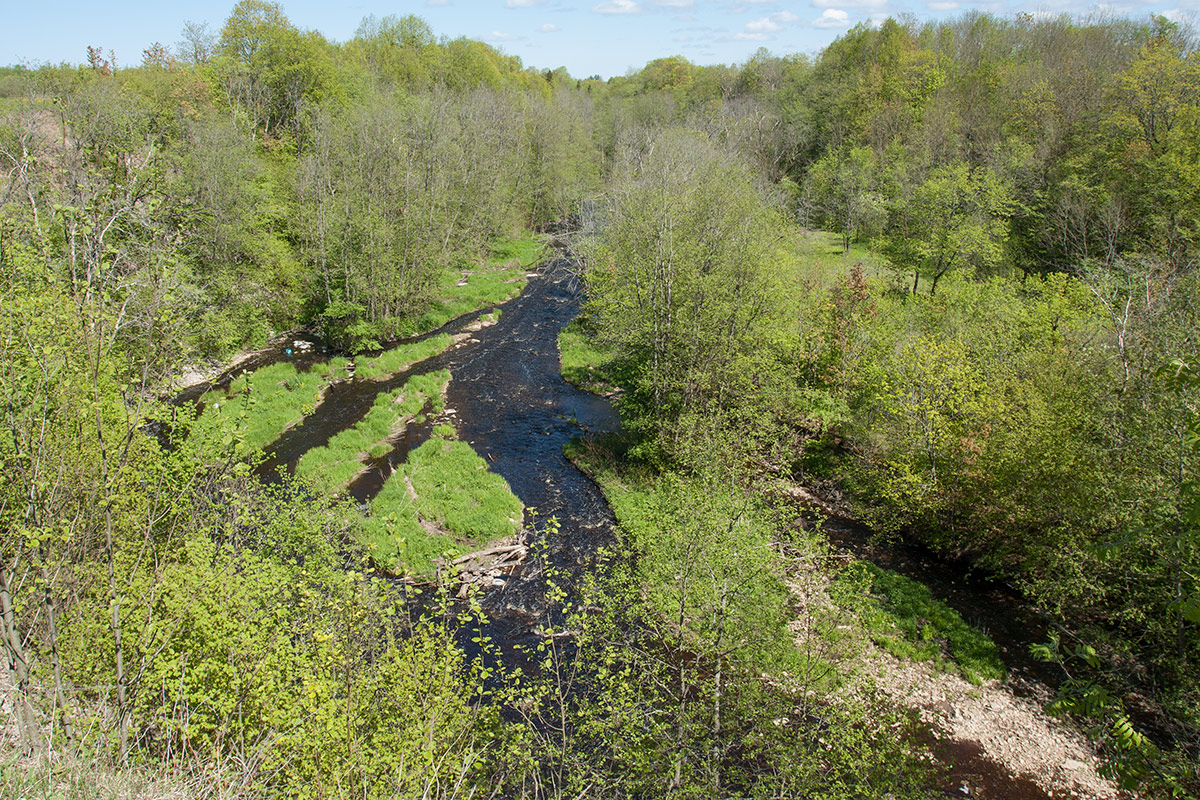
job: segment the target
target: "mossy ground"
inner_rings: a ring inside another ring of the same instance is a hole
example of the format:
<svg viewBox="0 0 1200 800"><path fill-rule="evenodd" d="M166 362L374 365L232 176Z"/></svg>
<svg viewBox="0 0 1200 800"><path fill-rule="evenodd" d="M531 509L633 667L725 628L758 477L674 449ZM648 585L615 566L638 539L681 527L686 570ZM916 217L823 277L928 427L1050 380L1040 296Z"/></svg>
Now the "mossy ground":
<svg viewBox="0 0 1200 800"><path fill-rule="evenodd" d="M899 658L930 661L943 671L959 673L976 686L986 680L1005 678L1006 671L996 646L985 634L967 624L958 613L934 597L925 585L867 562L855 561L841 571L831 584L830 595L841 605L855 611L870 638L878 645Z"/></svg>

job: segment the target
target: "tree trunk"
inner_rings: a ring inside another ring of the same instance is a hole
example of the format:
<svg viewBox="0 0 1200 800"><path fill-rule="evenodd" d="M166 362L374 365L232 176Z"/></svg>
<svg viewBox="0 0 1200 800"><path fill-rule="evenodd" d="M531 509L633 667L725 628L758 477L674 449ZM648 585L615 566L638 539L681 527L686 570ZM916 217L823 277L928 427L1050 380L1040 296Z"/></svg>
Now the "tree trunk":
<svg viewBox="0 0 1200 800"><path fill-rule="evenodd" d="M48 645L54 680L55 703L57 710L57 719L67 743L73 744L72 730L69 723L61 661L57 639L57 608L54 599L50 574L45 565L45 556L43 555L42 573L45 611L47 620Z"/></svg>
<svg viewBox="0 0 1200 800"><path fill-rule="evenodd" d="M3 642L16 693L15 702L21 743L20 747L23 755L29 755L40 749L41 739L36 712L31 700L30 668L22 637L17 627L12 590L13 577L16 572L19 556L15 556L11 562L0 567L0 622L3 626Z"/></svg>
<svg viewBox="0 0 1200 800"><path fill-rule="evenodd" d="M115 659L115 672L119 726L119 762L126 765L128 758L129 715L122 636L119 595L116 584L115 569L115 556L113 543L111 507L105 509L106 540L105 538L111 611L110 625L113 636Z"/></svg>

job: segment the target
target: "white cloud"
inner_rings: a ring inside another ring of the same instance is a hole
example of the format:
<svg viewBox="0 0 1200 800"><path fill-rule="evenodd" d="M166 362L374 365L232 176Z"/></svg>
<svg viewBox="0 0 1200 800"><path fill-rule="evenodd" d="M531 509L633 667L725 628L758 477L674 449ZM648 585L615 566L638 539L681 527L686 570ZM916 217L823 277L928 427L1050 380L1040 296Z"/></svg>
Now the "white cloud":
<svg viewBox="0 0 1200 800"><path fill-rule="evenodd" d="M756 19L746 23L742 31L732 37L734 40L747 41L765 41L774 38L774 34L782 30L785 25L798 22L802 19L797 15L788 11L781 11L762 18Z"/></svg>
<svg viewBox="0 0 1200 800"><path fill-rule="evenodd" d="M547 0L506 0L505 7L509 9L524 8L530 8L544 4Z"/></svg>
<svg viewBox="0 0 1200 800"><path fill-rule="evenodd" d="M830 8L823 11L820 17L819 17L811 23L813 27L822 28L840 28L849 27L849 15L845 10Z"/></svg>
<svg viewBox="0 0 1200 800"><path fill-rule="evenodd" d="M654 5L662 7L682 9L694 7L694 0L653 0Z"/></svg>
<svg viewBox="0 0 1200 800"><path fill-rule="evenodd" d="M641 6L633 0L608 0L595 6L590 10L594 13L603 14L640 14L643 10Z"/></svg>
<svg viewBox="0 0 1200 800"><path fill-rule="evenodd" d="M514 41L520 38L517 35L509 33L497 31L493 31L489 34L481 37L482 40L486 42L505 42Z"/></svg>
<svg viewBox="0 0 1200 800"><path fill-rule="evenodd" d="M452 0L426 0L426 6L431 7L447 7L452 5Z"/></svg>
<svg viewBox="0 0 1200 800"><path fill-rule="evenodd" d="M944 11L950 11L955 10L959 7L959 3L952 0L934 0L933 2L929 2L926 4L928 9L935 12Z"/></svg>
<svg viewBox="0 0 1200 800"><path fill-rule="evenodd" d="M557 32L561 30L558 26L552 23L546 23L537 28L538 32L543 33L550 33Z"/></svg>
<svg viewBox="0 0 1200 800"><path fill-rule="evenodd" d="M746 24L745 28L745 32L750 33L774 33L780 30L781 26L768 17L752 21Z"/></svg>

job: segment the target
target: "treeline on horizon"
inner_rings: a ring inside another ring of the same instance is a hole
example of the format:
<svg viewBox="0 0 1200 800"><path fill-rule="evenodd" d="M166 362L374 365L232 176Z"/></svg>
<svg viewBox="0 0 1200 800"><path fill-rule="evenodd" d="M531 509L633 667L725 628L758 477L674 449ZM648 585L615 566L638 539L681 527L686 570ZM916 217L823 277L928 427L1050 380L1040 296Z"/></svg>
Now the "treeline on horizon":
<svg viewBox="0 0 1200 800"><path fill-rule="evenodd" d="M1197 252L1200 229L1200 64L1194 32L1170 22L969 15L928 25L896 20L850 30L814 58L759 52L739 66L699 66L673 56L607 81L530 68L479 41L439 38L417 17L368 18L345 44L293 26L277 3L241 0L219 31L190 23L176 47L148 46L138 67L89 47L87 65L0 69L0 410L3 632L25 748L43 749L48 735L117 764L170 765L188 779L280 795L305 789L336 797L348 787L449 796L485 785L515 796L633 796L667 790L694 797L715 791L921 794L920 770L889 732L905 724L868 698L838 704L831 684L813 679L826 743L771 723L788 703L756 678L768 668L808 674L791 660L776 563L738 561L781 533L759 501L783 484L801 483L838 497L884 535L907 535L1010 579L1079 640L1042 651L1072 671L1061 706L1090 720L1129 784L1167 793L1192 780L1200 707L1200 506L1197 502ZM524 726L472 700L496 681L437 624L398 632L407 608L343 552L351 512L333 501L298 505L253 479L244 441L183 438L164 449L143 426L172 413L157 396L184 367L261 344L271 333L306 324L349 353L375 349L419 320L448 276L482 267L499 236L599 219L581 245L590 297L585 329L614 359L603 369L622 389L629 461L664 477L663 512L636 512L638 568L614 582L582 637L592 671L578 676L603 702L565 691L561 671L508 697ZM637 582L670 579L671 539L711 516L703 558L754 581L740 602L712 587L701 613L771 631L731 657L706 622L672 628L666 610L687 592L647 600ZM628 626L675 637L697 662L661 679L653 645L622 651ZM1132 699L1169 722L1157 748L1125 732ZM839 234L838 256L822 249L818 228Z"/></svg>

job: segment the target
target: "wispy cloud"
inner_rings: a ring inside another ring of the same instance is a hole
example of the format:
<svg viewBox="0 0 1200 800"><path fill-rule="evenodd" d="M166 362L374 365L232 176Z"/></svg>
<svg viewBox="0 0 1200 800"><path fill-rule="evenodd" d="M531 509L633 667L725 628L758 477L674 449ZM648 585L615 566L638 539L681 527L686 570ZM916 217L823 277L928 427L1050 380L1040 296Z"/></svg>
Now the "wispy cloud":
<svg viewBox="0 0 1200 800"><path fill-rule="evenodd" d="M889 0L811 0L811 5L816 8L829 9L837 10L843 8L879 9L888 5Z"/></svg>
<svg viewBox="0 0 1200 800"><path fill-rule="evenodd" d="M840 28L849 27L849 16L847 12L840 9L830 8L823 11L820 17L813 21L811 25L818 28Z"/></svg>
<svg viewBox="0 0 1200 800"><path fill-rule="evenodd" d="M608 0L595 6L591 10L593 13L614 15L619 14L639 14L643 12L643 8L638 3L633 0Z"/></svg>
<svg viewBox="0 0 1200 800"><path fill-rule="evenodd" d="M558 26L552 23L546 23L537 28L538 32L543 33L550 33L557 32L561 30Z"/></svg>
<svg viewBox="0 0 1200 800"><path fill-rule="evenodd" d="M765 41L773 38L775 33L779 32L786 25L800 21L800 17L788 11L780 11L763 18L752 20L745 25L742 31L732 37L734 40L749 41Z"/></svg>
<svg viewBox="0 0 1200 800"><path fill-rule="evenodd" d="M532 8L544 4L547 0L506 0L505 7L509 9L526 8Z"/></svg>
<svg viewBox="0 0 1200 800"><path fill-rule="evenodd" d="M654 5L662 7L680 9L690 8L694 6L694 0L652 0Z"/></svg>
<svg viewBox="0 0 1200 800"><path fill-rule="evenodd" d="M934 0L931 2L927 2L926 6L929 10L937 12L946 11L951 11L955 10L959 7L959 3L952 0Z"/></svg>
<svg viewBox="0 0 1200 800"><path fill-rule="evenodd" d="M426 7L447 7L452 5L452 0L426 0Z"/></svg>
<svg viewBox="0 0 1200 800"><path fill-rule="evenodd" d="M486 42L509 42L516 41L523 38L514 34L498 31L493 31L488 34L481 37L482 40Z"/></svg>

